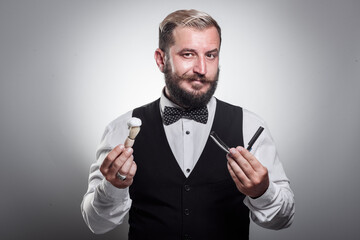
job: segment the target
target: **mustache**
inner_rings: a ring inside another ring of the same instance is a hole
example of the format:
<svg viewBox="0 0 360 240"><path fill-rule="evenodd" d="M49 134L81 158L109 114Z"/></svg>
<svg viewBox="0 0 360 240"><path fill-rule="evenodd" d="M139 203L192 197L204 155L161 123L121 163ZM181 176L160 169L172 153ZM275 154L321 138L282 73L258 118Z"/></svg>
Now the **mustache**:
<svg viewBox="0 0 360 240"><path fill-rule="evenodd" d="M207 78L203 75L195 74L187 75L183 74L181 77L182 80L193 81L199 81L203 83L212 82L214 81L212 80Z"/></svg>

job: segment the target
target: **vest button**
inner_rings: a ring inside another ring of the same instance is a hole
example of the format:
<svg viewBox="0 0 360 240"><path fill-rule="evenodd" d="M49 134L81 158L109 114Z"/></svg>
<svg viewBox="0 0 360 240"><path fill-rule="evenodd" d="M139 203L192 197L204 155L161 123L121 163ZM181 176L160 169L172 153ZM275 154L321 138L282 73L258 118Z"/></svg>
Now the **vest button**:
<svg viewBox="0 0 360 240"><path fill-rule="evenodd" d="M190 240L191 239L190 236L191 235L185 234L184 236L184 240Z"/></svg>
<svg viewBox="0 0 360 240"><path fill-rule="evenodd" d="M189 209L185 209L184 212L185 215L188 216L190 215L190 210Z"/></svg>
<svg viewBox="0 0 360 240"><path fill-rule="evenodd" d="M190 187L189 185L184 185L184 187L185 191L189 192L191 188Z"/></svg>
<svg viewBox="0 0 360 240"><path fill-rule="evenodd" d="M186 134L189 135L190 133L190 131L186 131Z"/></svg>

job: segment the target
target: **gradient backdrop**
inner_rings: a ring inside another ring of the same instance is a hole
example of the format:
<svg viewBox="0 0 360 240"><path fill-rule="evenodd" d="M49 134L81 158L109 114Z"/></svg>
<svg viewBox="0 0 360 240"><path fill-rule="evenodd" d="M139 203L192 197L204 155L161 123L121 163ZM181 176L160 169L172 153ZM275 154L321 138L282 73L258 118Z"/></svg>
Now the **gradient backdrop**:
<svg viewBox="0 0 360 240"><path fill-rule="evenodd" d="M1 162L0 239L126 239L127 226L121 226L109 233L99 236L93 235L83 221L80 211L80 203L86 190L89 167L95 159L95 150L107 123L124 112L158 98L164 83L162 74L158 70L152 55L157 45L158 23L173 10L194 8L208 12L220 23L223 33L223 42L220 59L221 69L220 81L216 96L221 99L254 111L266 120L277 144L280 156L296 196L296 217L292 228L280 231L265 230L251 224L251 239L355 239L359 237L360 127L360 64L360 0L293 0L253 1L249 0L155 1L77 0L73 1L17 0L0 0L0 156Z"/></svg>

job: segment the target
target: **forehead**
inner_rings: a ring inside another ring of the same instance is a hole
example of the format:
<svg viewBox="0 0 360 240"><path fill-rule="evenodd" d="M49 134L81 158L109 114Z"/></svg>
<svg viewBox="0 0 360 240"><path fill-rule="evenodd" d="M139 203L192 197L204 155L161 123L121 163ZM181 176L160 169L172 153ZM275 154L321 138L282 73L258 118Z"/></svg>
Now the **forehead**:
<svg viewBox="0 0 360 240"><path fill-rule="evenodd" d="M198 50L205 49L211 50L216 48L219 49L220 45L220 38L217 30L215 26L211 26L204 29L199 29L188 27L176 27L173 32L174 42L173 48L179 49L188 48Z"/></svg>

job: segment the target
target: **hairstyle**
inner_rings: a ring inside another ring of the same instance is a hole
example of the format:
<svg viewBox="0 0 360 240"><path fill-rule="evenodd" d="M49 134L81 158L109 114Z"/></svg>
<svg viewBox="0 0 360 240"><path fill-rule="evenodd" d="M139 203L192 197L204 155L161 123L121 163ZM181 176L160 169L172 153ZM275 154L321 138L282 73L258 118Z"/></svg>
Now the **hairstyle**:
<svg viewBox="0 0 360 240"><path fill-rule="evenodd" d="M205 29L212 26L216 27L220 38L220 45L221 43L221 28L217 23L211 16L206 13L192 9L190 10L179 10L169 14L160 24L159 29L159 48L166 53L170 46L174 44L173 34L173 30L178 26L183 27L188 27L195 28L201 30Z"/></svg>

